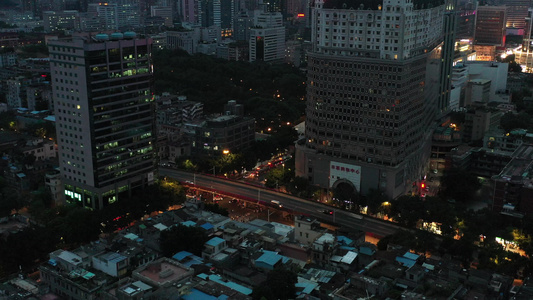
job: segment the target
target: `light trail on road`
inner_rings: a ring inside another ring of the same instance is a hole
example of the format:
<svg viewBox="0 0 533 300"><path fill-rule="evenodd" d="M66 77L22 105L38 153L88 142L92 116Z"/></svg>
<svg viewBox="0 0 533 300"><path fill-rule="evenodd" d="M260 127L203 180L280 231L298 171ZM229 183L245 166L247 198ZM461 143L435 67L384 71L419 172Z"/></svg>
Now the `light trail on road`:
<svg viewBox="0 0 533 300"><path fill-rule="evenodd" d="M392 234L402 228L397 225L389 222L360 215L308 200L303 199L271 190L221 178L196 174L174 169L160 168L159 172L161 176L166 176L182 182L195 180L196 186L208 189L224 194L228 193L250 199L254 199L265 203L269 203L273 200L279 201L283 207L292 211L296 214L302 214L311 216L329 223L334 223L341 226L346 229L358 230L373 234L374 236L383 237ZM319 213L325 209L334 210L334 215Z"/></svg>

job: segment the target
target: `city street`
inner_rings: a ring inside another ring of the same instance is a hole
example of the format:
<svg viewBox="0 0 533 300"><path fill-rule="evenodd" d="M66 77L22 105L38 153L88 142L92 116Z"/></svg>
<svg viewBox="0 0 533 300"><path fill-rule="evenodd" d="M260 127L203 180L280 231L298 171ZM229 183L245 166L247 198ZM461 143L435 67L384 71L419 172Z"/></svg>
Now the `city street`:
<svg viewBox="0 0 533 300"><path fill-rule="evenodd" d="M284 209L295 214L302 214L311 216L328 223L332 223L350 229L363 231L377 237L382 237L396 232L400 227L392 223L332 208L328 206L274 191L220 178L190 173L178 170L165 168L160 168L159 172L161 176L167 176L182 182L192 183L220 194L265 204L269 203L273 200L278 201L282 204ZM333 209L333 215L321 213L325 209Z"/></svg>

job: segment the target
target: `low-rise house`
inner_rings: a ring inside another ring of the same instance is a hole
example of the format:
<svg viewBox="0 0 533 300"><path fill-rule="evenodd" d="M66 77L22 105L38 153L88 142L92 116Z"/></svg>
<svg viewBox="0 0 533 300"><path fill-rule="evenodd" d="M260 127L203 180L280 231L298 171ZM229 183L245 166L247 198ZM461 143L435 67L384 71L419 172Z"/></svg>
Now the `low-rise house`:
<svg viewBox="0 0 533 300"><path fill-rule="evenodd" d="M202 253L202 258L206 259L210 259L223 250L227 248L227 244L225 240L219 237L215 237L206 242L205 246L204 244L204 249Z"/></svg>
<svg viewBox="0 0 533 300"><path fill-rule="evenodd" d="M337 252L338 246L335 236L329 233L324 233L313 242L312 247L312 258L313 262L320 266L327 266L331 260L332 256Z"/></svg>
<svg viewBox="0 0 533 300"><path fill-rule="evenodd" d="M127 257L119 253L111 252L107 252L100 255L92 257L92 267L114 277L118 277L122 276L126 274L129 266Z"/></svg>

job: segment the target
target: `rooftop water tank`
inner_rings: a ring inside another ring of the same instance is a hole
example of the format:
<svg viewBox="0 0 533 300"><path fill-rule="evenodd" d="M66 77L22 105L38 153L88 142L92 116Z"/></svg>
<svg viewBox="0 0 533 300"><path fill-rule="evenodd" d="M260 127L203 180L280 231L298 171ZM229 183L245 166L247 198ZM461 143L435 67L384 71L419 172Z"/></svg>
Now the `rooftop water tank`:
<svg viewBox="0 0 533 300"><path fill-rule="evenodd" d="M106 34L97 34L95 37L96 40L99 41L105 41L109 40L109 36Z"/></svg>
<svg viewBox="0 0 533 300"><path fill-rule="evenodd" d="M123 39L124 35L122 33L116 32L118 33L112 33L110 37L111 40L118 40Z"/></svg>
<svg viewBox="0 0 533 300"><path fill-rule="evenodd" d="M132 39L136 38L136 33L134 32L129 31L124 33L124 38L128 39Z"/></svg>

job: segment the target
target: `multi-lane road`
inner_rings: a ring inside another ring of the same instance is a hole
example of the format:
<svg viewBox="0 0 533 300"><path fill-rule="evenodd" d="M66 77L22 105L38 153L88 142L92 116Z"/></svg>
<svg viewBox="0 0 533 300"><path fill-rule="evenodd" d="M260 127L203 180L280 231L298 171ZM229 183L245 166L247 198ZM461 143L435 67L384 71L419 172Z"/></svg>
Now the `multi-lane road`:
<svg viewBox="0 0 533 300"><path fill-rule="evenodd" d="M273 200L278 201L286 208L295 212L315 217L329 223L333 223L346 229L360 230L381 237L391 234L400 229L400 227L392 223L336 209L332 215L322 213L322 211L332 208L323 204L299 198L293 196L254 186L239 182L203 175L190 173L174 169L164 168L160 168L158 173L162 176L166 176L182 182L188 181L193 183L197 186L213 190L223 194L228 193L250 199L254 199L269 203Z"/></svg>

